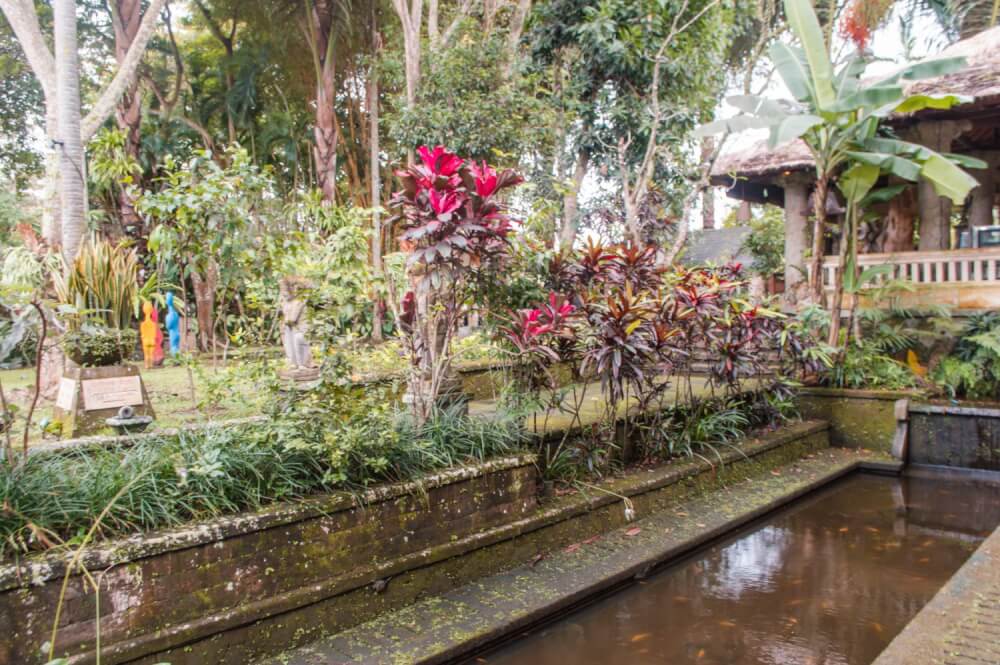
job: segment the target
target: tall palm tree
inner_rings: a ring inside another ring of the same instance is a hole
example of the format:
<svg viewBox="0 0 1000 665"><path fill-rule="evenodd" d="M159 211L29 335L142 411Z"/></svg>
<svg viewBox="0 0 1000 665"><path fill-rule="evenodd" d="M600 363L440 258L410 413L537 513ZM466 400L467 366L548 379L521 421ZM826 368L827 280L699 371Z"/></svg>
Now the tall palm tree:
<svg viewBox="0 0 1000 665"><path fill-rule="evenodd" d="M54 49L58 134L57 149L59 153L62 242L63 255L69 262L75 257L86 228L86 188L84 175L85 165L81 128L80 73L77 43L77 24L75 0L53 0Z"/></svg>

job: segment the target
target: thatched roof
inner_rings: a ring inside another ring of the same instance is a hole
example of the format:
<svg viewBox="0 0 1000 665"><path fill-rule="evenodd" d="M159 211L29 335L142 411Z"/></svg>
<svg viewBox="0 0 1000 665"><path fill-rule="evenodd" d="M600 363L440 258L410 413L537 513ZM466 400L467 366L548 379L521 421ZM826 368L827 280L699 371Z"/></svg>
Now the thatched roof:
<svg viewBox="0 0 1000 665"><path fill-rule="evenodd" d="M813 167L814 162L805 144L801 140L797 139L772 150L768 148L767 140L759 141L749 148L740 152L721 155L714 165L711 176L712 184L728 186L732 181L731 176L746 178L759 178L765 176L773 176L788 172L805 170Z"/></svg>
<svg viewBox="0 0 1000 665"><path fill-rule="evenodd" d="M968 39L957 42L933 57L938 58L964 56L968 63L963 69L944 76L912 82L906 88L907 94L957 94L971 98L970 102L954 107L947 112L928 110L912 114L899 114L890 119L891 124L904 125L911 123L915 117L942 115L957 117L1000 107L1000 26L982 32ZM732 175L757 180L769 179L781 173L806 170L814 165L805 145L798 139L772 150L767 149L767 141L762 141L745 150L720 156L712 171L712 184L729 187L733 182Z"/></svg>

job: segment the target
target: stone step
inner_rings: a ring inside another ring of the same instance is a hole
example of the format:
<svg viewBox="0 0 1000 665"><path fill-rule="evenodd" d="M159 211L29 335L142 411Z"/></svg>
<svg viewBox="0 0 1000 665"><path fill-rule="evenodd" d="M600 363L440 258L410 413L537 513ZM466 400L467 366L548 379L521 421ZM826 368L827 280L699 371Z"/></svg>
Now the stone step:
<svg viewBox="0 0 1000 665"><path fill-rule="evenodd" d="M886 648L873 665L928 665L942 663L953 665L983 665L987 663L1000 663L1000 527L981 545L964 565Z"/></svg>
<svg viewBox="0 0 1000 665"><path fill-rule="evenodd" d="M469 583L452 591L436 595L353 628L260 662L269 665L329 665L337 663L443 663L530 626L595 594L646 573L652 567L710 541L872 461L870 453L830 447L748 480L729 486L561 550L533 563Z"/></svg>

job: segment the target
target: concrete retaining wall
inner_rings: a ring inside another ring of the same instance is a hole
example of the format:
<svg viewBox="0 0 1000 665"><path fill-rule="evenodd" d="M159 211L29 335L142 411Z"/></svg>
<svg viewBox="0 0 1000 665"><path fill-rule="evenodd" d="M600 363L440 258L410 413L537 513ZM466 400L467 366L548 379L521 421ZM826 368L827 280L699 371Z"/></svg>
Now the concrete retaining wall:
<svg viewBox="0 0 1000 665"><path fill-rule="evenodd" d="M915 464L926 464L1000 471L1000 408L992 407L959 406L929 403L925 404L911 404L909 412L910 422L910 436L908 461Z"/></svg>
<svg viewBox="0 0 1000 665"><path fill-rule="evenodd" d="M176 646L366 586L383 576L379 566L417 556L410 566L420 565L418 553L459 538L514 521L533 511L536 504L536 472L532 457L517 457L435 474L419 484L407 483L380 487L357 496L331 495L296 504L284 504L258 513L237 515L99 545L90 549L82 563L100 583L101 649L104 663L122 662ZM33 556L22 565L0 566L0 664L19 665L47 662L41 653L50 636L68 554ZM74 657L72 663L95 661L97 596L76 570L70 576L57 639L57 655Z"/></svg>
<svg viewBox="0 0 1000 665"><path fill-rule="evenodd" d="M917 395L913 393L890 391L878 391L814 388L804 388L799 392L798 405L803 418L824 420L830 423L831 428L830 435L831 445L853 448L861 448L890 453L896 426L894 406L897 399L914 399Z"/></svg>

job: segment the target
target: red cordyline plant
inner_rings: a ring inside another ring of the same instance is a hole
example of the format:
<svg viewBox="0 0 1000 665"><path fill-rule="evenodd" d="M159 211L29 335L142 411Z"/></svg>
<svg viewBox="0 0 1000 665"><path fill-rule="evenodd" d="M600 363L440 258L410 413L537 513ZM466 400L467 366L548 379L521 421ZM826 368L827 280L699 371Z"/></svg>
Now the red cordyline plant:
<svg viewBox="0 0 1000 665"><path fill-rule="evenodd" d="M608 406L607 418L621 418L617 405L627 397L634 406L633 415L662 409L670 377L686 381L690 394L692 372L704 373L711 388L722 387L724 397L740 395L744 378L764 376L774 352L788 338L779 315L744 300L742 266L736 263L713 268L658 267L656 248L627 245L608 246L592 241L575 257L559 257L550 264L549 284L554 289L546 305L510 313L511 324L501 330L504 338L538 376L526 384L535 389L554 386L549 368L559 362L572 367L579 382L599 380Z"/></svg>
<svg viewBox="0 0 1000 665"><path fill-rule="evenodd" d="M505 255L513 222L498 199L500 192L522 182L522 178L512 170L497 171L485 163L468 162L440 146L432 148L423 145L417 150L421 162L395 173L403 188L391 198L390 205L399 212L393 220L401 225L400 244L409 254L407 267L413 277L417 297L427 289L440 287Z"/></svg>
<svg viewBox="0 0 1000 665"><path fill-rule="evenodd" d="M423 422L438 405L438 398L451 366L450 341L465 310L473 275L500 267L509 251L508 237L514 224L498 197L503 191L522 182L522 178L512 170L497 171L485 163L468 161L440 146L418 148L419 163L395 172L403 188L393 195L389 205L397 212L390 221L402 228L399 237L401 248L409 254L407 261L408 291L399 305L396 314L410 349L413 371L408 395L418 421Z"/></svg>

